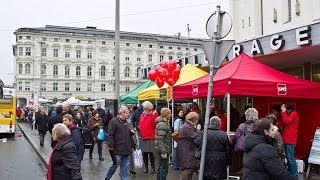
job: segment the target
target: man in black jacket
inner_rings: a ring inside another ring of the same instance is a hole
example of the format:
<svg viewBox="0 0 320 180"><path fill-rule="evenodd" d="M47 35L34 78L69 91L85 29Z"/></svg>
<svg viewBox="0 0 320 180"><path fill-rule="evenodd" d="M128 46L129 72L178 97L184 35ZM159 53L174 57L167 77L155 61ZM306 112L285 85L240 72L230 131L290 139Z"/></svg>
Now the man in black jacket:
<svg viewBox="0 0 320 180"><path fill-rule="evenodd" d="M64 122L63 121L63 114L62 116L63 109L61 105L57 107L56 110L56 114L53 116L49 118L48 127L49 132L52 134L52 130L55 124L60 123ZM51 139L51 147L54 148L57 142L53 141L53 139Z"/></svg>
<svg viewBox="0 0 320 180"><path fill-rule="evenodd" d="M48 125L49 117L46 113L44 109L41 109L40 113L37 117L36 115L36 124L38 125L38 129L40 140L40 146L43 147L44 143L44 138L46 133L48 129Z"/></svg>
<svg viewBox="0 0 320 180"><path fill-rule="evenodd" d="M129 110L126 106L121 106L119 110L119 115L111 119L109 123L108 132L109 136L108 137L108 144L111 155L114 154L116 159L116 163L113 164L109 169L105 178L105 180L110 180L113 175L118 167L119 165L120 167L120 175L121 179L128 179L128 175L129 155L130 155L132 151L131 146L131 135L135 134L134 133L134 130L130 130L130 126L128 122L127 123L127 119L129 115Z"/></svg>

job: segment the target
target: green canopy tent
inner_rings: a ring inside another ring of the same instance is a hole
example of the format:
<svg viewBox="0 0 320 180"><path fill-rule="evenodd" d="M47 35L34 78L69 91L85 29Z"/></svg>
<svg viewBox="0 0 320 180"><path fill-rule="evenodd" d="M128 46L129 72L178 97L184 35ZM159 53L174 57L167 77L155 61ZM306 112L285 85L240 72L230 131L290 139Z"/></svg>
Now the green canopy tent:
<svg viewBox="0 0 320 180"><path fill-rule="evenodd" d="M128 93L121 96L120 97L120 104L138 104L138 92L141 90L143 90L149 87L154 85L155 83L149 80L147 80L147 81L137 87L133 90L129 92Z"/></svg>

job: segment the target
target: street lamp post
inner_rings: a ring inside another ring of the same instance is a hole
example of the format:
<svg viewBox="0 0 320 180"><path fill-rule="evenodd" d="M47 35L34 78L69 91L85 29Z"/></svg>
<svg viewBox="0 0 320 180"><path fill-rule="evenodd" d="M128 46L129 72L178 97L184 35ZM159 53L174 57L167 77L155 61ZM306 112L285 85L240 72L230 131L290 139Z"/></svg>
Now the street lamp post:
<svg viewBox="0 0 320 180"><path fill-rule="evenodd" d="M40 99L42 95L42 56L43 58L42 52L42 48L45 43L46 42L39 42L40 46L40 69L39 76L40 74L39 81L39 89L37 101L38 103L36 104L40 107L39 97Z"/></svg>

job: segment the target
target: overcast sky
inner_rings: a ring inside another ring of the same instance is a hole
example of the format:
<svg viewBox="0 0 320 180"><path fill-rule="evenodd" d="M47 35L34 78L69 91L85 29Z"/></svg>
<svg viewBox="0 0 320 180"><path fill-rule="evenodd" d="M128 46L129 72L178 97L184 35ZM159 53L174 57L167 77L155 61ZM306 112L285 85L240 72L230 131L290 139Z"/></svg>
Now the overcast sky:
<svg viewBox="0 0 320 180"><path fill-rule="evenodd" d="M13 84L14 60L12 52L12 47L15 43L14 31L19 28L26 27L42 27L46 25L58 25L79 27L94 26L100 29L105 29L114 30L115 0L22 0L0 0L0 78L7 84ZM172 35L181 32L181 36L187 36L187 24L190 24L191 33L191 37L195 37L208 38L204 27L209 16L214 12L216 5L221 5L221 10L229 11L229 0L120 0L120 31L126 31Z"/></svg>

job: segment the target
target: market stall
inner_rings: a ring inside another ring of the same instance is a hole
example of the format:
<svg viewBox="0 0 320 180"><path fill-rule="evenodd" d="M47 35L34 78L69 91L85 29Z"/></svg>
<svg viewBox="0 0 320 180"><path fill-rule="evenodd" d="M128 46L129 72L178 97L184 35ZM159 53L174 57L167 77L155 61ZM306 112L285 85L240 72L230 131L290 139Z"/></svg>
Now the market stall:
<svg viewBox="0 0 320 180"><path fill-rule="evenodd" d="M138 98L138 92L142 90L147 89L149 87L154 85L155 83L149 80L147 80L147 81L143 83L137 87L133 90L129 92L128 93L121 96L120 97L120 104L137 104L139 103Z"/></svg>

